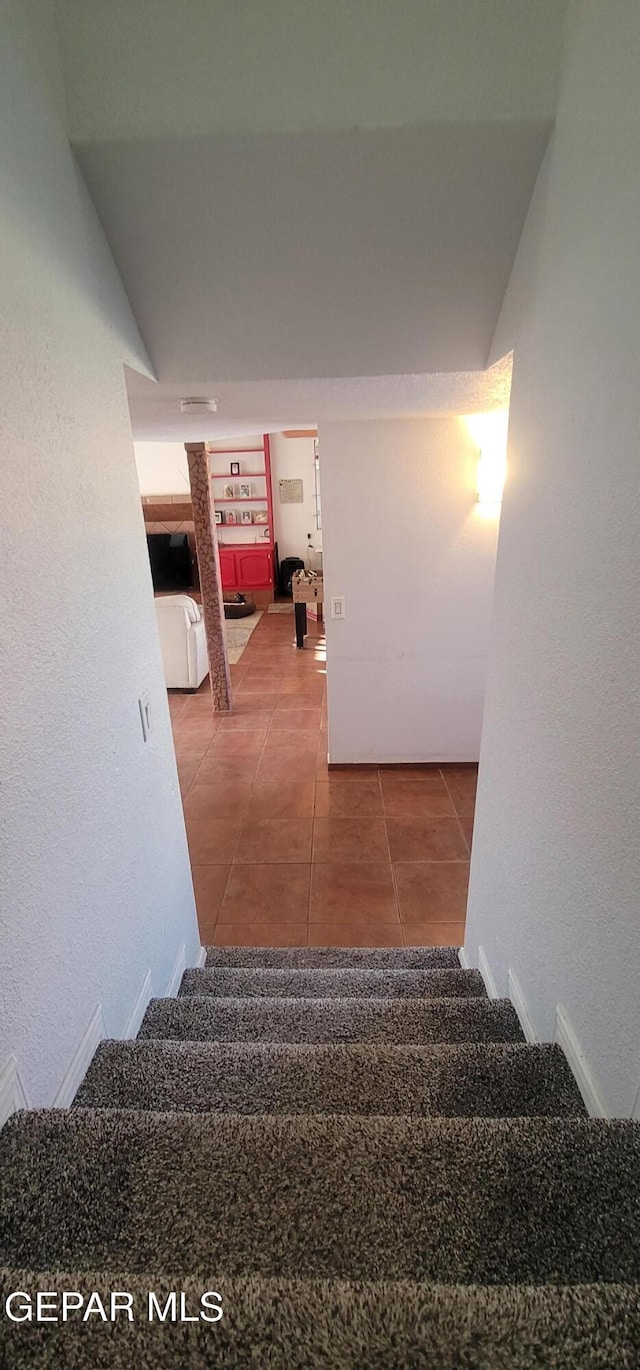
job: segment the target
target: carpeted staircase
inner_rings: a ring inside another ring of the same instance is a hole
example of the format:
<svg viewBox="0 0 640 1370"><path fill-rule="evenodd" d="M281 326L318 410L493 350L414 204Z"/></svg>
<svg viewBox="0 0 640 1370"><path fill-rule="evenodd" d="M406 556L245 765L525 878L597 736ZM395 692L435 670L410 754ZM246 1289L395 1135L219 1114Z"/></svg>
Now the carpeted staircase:
<svg viewBox="0 0 640 1370"><path fill-rule="evenodd" d="M111 1290L130 1292L136 1320L0 1323L0 1364L14 1370L40 1365L75 1370L199 1370L205 1367L402 1367L572 1370L640 1366L640 1125L590 1120L559 1047L526 1045L511 1003L489 1000L478 972L461 970L455 948L324 950L209 950L206 969L185 972L178 999L151 1001L137 1040L102 1042L71 1109L14 1114L0 1134L2 1293L70 1290L101 1294L108 1310ZM197 1316L202 1291L218 1290L225 1310L220 1322L148 1322L147 1291L183 1293L187 1315Z"/></svg>

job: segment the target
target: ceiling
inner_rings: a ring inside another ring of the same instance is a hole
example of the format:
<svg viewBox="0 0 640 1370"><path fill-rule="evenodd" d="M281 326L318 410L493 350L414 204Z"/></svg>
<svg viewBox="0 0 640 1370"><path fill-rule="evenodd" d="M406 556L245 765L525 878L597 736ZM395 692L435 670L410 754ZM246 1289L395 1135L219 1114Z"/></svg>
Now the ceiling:
<svg viewBox="0 0 640 1370"><path fill-rule="evenodd" d="M252 413L279 413L286 394L293 401L283 423L316 421L322 404L361 404L363 395L393 406L398 393L421 400L494 382L442 380L442 376L483 371L539 167L555 118L565 0L232 0L55 0L70 137L113 251L159 382L147 395L133 394L134 419L157 435L178 394L228 394L230 424L244 402ZM284 379L312 384L288 390Z"/></svg>
<svg viewBox="0 0 640 1370"><path fill-rule="evenodd" d="M469 373L317 379L259 382L227 382L187 393L179 384L165 383L160 386L129 369L126 374L134 438L149 441L220 439L243 434L315 426L320 420L462 415L508 408L511 379L511 356L487 370ZM192 417L181 415L178 400L187 394L218 399L217 414Z"/></svg>

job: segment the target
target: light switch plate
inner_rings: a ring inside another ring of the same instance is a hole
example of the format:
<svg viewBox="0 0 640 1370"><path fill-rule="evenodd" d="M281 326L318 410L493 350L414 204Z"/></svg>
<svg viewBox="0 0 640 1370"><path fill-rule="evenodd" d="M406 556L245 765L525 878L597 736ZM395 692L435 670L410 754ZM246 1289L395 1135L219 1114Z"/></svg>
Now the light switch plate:
<svg viewBox="0 0 640 1370"><path fill-rule="evenodd" d="M346 604L344 596L331 596L331 618L342 620L346 618Z"/></svg>

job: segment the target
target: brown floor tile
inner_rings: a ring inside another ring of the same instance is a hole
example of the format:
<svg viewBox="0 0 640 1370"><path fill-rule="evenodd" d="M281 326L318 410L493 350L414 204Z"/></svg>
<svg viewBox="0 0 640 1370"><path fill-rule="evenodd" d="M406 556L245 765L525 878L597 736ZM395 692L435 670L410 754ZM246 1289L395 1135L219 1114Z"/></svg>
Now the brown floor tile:
<svg viewBox="0 0 640 1370"><path fill-rule="evenodd" d="M275 863L309 863L311 859L312 831L312 818L276 818L256 819L248 816L243 826L235 858L236 864Z"/></svg>
<svg viewBox="0 0 640 1370"><path fill-rule="evenodd" d="M307 927L306 922L299 924L280 924L272 920L265 923L247 923L217 922L210 944L217 946L298 947L307 945Z"/></svg>
<svg viewBox="0 0 640 1370"><path fill-rule="evenodd" d="M310 872L310 865L270 864L236 865L232 867L223 903L220 918L221 923L261 924L267 931L270 924L282 927L286 924L298 927L307 923L308 915Z"/></svg>
<svg viewBox="0 0 640 1370"><path fill-rule="evenodd" d="M201 760L196 779L200 783L215 783L219 781L241 779L252 783L257 771L259 758L255 756L214 756L208 751Z"/></svg>
<svg viewBox="0 0 640 1370"><path fill-rule="evenodd" d="M450 798L442 781L437 785L427 785L397 778L386 779L381 772L381 781L384 806L386 814L394 817L411 816L454 816L455 812Z"/></svg>
<svg viewBox="0 0 640 1370"><path fill-rule="evenodd" d="M224 864L233 862L240 833L242 819L193 819L186 822L189 849L192 865L207 864Z"/></svg>
<svg viewBox="0 0 640 1370"><path fill-rule="evenodd" d="M344 815L383 815L381 792L377 777L367 781L352 782L350 781L341 783L317 780L315 813L317 817Z"/></svg>
<svg viewBox="0 0 640 1370"><path fill-rule="evenodd" d="M215 818L220 819L229 819L244 818L252 790L251 782L240 778L224 779L210 783L202 782L199 778L191 787L184 801L184 812L186 821Z"/></svg>
<svg viewBox="0 0 640 1370"><path fill-rule="evenodd" d="M473 833L474 821L473 816L464 816L459 816L459 821L466 841L470 852L471 850Z"/></svg>
<svg viewBox="0 0 640 1370"><path fill-rule="evenodd" d="M477 783L477 766L472 765L468 766L451 766L443 767L442 774L456 811L459 815L472 816L474 812Z"/></svg>
<svg viewBox="0 0 640 1370"><path fill-rule="evenodd" d="M241 756L248 757L260 757L267 735L267 728L248 730L227 730L220 728L215 739L208 750L208 754L213 757L225 757Z"/></svg>
<svg viewBox="0 0 640 1370"><path fill-rule="evenodd" d="M201 762L199 757L190 757L177 757L177 766L180 788L182 796L185 796L197 773Z"/></svg>
<svg viewBox="0 0 640 1370"><path fill-rule="evenodd" d="M448 922L430 922L422 920L403 923L404 939L406 946L461 946L464 941L464 921Z"/></svg>
<svg viewBox="0 0 640 1370"><path fill-rule="evenodd" d="M465 862L425 862L395 863L394 870L401 919L404 924L415 925L418 921L431 922L459 921L464 918L466 910L469 864Z"/></svg>
<svg viewBox="0 0 640 1370"><path fill-rule="evenodd" d="M267 692L257 695L252 692L243 695L240 689L233 693L233 701L231 714L227 714L226 717L247 713L253 714L261 712L269 714L269 720L280 696Z"/></svg>
<svg viewBox="0 0 640 1370"><path fill-rule="evenodd" d="M391 866L385 863L345 862L314 863L312 867L309 917L311 922L333 921L365 924L369 922L398 922L398 912Z"/></svg>
<svg viewBox="0 0 640 1370"><path fill-rule="evenodd" d="M340 784L346 781L362 783L378 779L378 768L373 765L356 765L348 766L332 767L329 771L328 776L330 783Z"/></svg>
<svg viewBox="0 0 640 1370"><path fill-rule="evenodd" d="M272 710L239 710L225 715L220 719L219 732L223 733L231 731L246 731L261 732L265 737L272 720Z"/></svg>
<svg viewBox="0 0 640 1370"><path fill-rule="evenodd" d="M203 945L211 938L218 917L230 870L230 865L193 865L192 873L200 934Z"/></svg>
<svg viewBox="0 0 640 1370"><path fill-rule="evenodd" d="M374 816L339 816L333 817L317 817L314 821L314 837L313 862L383 862L389 859L387 838L384 819Z"/></svg>
<svg viewBox="0 0 640 1370"><path fill-rule="evenodd" d="M403 935L400 923L370 921L368 924L356 919L345 918L345 921L321 920L309 924L308 944L312 946L365 947L403 947Z"/></svg>
<svg viewBox="0 0 640 1370"><path fill-rule="evenodd" d="M315 781L317 763L314 753L303 752L297 757L289 752L282 754L272 751L262 754L256 774L256 783L266 782L287 784L293 781L309 780Z"/></svg>
<svg viewBox="0 0 640 1370"><path fill-rule="evenodd" d="M312 818L314 811L315 784L313 778L300 780L294 779L285 782L267 779L257 779L251 793L247 818Z"/></svg>
<svg viewBox="0 0 640 1370"><path fill-rule="evenodd" d="M387 828L392 861L446 861L467 860L468 852L456 817L398 816L387 815Z"/></svg>
<svg viewBox="0 0 640 1370"><path fill-rule="evenodd" d="M323 700L319 695L315 698L308 698L303 694L295 693L291 694L283 693L277 699L274 712L274 719L291 712L308 711L318 711L318 726L320 726Z"/></svg>
<svg viewBox="0 0 640 1370"><path fill-rule="evenodd" d="M263 755L265 760L271 760L275 762L292 761L297 762L305 757L313 760L314 768L317 762L318 746L317 737L312 734L281 731L275 732L271 729L266 740Z"/></svg>
<svg viewBox="0 0 640 1370"><path fill-rule="evenodd" d="M298 732L313 732L317 735L320 729L321 709L311 707L309 708L275 710L271 724L271 732L293 731Z"/></svg>

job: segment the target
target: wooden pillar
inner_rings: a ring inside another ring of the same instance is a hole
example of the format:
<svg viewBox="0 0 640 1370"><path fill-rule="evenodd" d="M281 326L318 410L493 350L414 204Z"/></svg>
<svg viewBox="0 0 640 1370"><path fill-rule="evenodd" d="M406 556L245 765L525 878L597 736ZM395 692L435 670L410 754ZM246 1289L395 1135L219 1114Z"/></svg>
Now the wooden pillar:
<svg viewBox="0 0 640 1370"><path fill-rule="evenodd" d="M232 696L226 641L221 575L209 470L209 458L206 442L185 444L188 460L193 516L207 644L210 680L214 709L218 711L227 711L231 708Z"/></svg>

